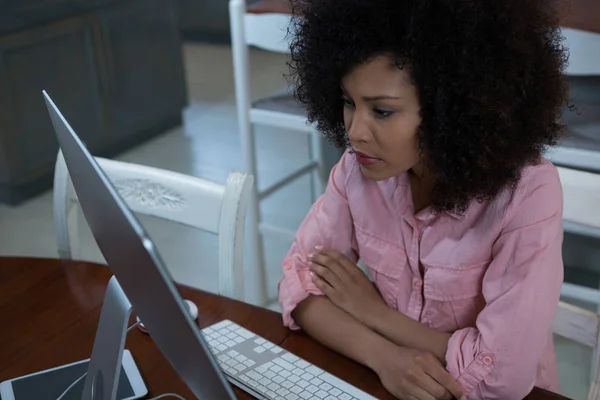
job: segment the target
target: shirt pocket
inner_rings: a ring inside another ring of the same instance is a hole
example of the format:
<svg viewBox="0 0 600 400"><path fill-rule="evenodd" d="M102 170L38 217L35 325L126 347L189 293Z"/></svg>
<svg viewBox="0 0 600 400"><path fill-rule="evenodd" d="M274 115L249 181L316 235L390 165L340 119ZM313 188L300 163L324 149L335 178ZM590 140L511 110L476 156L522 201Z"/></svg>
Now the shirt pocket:
<svg viewBox="0 0 600 400"><path fill-rule="evenodd" d="M402 248L375 236L355 226L356 244L359 258L366 267L371 278L387 305L396 309L396 298L399 287L399 282L403 271L406 266L406 253Z"/></svg>
<svg viewBox="0 0 600 400"><path fill-rule="evenodd" d="M467 266L462 266L454 268L447 266L441 267L423 264L424 272L423 292L425 302L423 312L423 322L427 323L430 327L439 331L450 333L469 327L474 327L478 315L485 306L485 300L482 293L482 283L484 275L491 262L487 261Z"/></svg>

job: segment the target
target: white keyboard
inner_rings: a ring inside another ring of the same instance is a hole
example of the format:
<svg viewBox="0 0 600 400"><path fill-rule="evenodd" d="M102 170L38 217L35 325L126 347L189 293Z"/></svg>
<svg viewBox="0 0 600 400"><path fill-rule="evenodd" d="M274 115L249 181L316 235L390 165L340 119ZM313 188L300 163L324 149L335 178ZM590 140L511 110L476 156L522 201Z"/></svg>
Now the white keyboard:
<svg viewBox="0 0 600 400"><path fill-rule="evenodd" d="M330 374L227 319L202 330L204 337L225 374L231 379L241 384L241 388L250 393L254 392L267 399L274 400L368 400L376 398L362 391L342 380Z"/></svg>

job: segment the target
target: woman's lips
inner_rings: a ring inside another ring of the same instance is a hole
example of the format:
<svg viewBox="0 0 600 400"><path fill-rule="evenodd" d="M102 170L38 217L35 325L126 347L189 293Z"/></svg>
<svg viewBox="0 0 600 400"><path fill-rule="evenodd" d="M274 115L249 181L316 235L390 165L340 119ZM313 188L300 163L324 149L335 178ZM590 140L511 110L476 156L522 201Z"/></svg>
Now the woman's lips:
<svg viewBox="0 0 600 400"><path fill-rule="evenodd" d="M354 154L358 163L361 165L365 166L369 166L375 164L380 161L381 161L381 159L373 157L368 156L365 154L354 150Z"/></svg>

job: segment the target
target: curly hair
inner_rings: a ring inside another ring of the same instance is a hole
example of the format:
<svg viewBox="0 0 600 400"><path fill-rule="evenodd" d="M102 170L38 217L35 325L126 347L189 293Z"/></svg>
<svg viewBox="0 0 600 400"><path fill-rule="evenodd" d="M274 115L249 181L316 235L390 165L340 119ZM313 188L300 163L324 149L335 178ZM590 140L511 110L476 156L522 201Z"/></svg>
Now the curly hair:
<svg viewBox="0 0 600 400"><path fill-rule="evenodd" d="M343 120L343 104L340 81L353 67L384 54L393 54L400 69L406 67L418 91L422 121L418 131L418 140L423 158L435 177L432 208L436 212L447 211L462 214L473 200L483 201L494 197L507 186L516 187L524 165L538 163L545 148L555 144L565 130L560 120L568 92L563 73L567 60L559 27L558 5L556 0L511 0L493 1L471 0L291 0L295 16L289 29L292 35L288 77L296 89L296 99L306 107L309 121L316 122L317 130L339 147L348 145Z"/></svg>

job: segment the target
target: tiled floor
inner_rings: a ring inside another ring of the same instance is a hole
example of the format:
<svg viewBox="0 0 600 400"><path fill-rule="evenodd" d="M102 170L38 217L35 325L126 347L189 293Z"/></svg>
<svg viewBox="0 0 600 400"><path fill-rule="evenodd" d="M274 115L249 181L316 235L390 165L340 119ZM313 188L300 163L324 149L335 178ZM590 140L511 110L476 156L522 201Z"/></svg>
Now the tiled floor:
<svg viewBox="0 0 600 400"><path fill-rule="evenodd" d="M231 56L229 47L203 45L186 45L184 49L190 105L184 114L184 125L165 134L158 138L123 155L118 159L176 171L217 181L224 182L231 170L241 168L241 157L236 124ZM216 268L216 239L210 235L142 216L142 221L155 241L175 279L200 288L212 290L217 287ZM49 192L18 207L0 206L0 255L21 255L47 257L57 257L52 222L52 198ZM260 186L265 186L303 162L308 154L307 139L302 135L259 128L257 142L259 164ZM560 339L556 341L563 393L575 399L585 399L589 380L590 350ZM262 208L266 220L295 229L310 206L310 185L307 177L264 202ZM285 82L280 73L286 70L283 56L256 51L251 53L253 94L257 97L284 87ZM266 243L268 286L271 297L276 295L276 285L281 275L279 263L290 243L269 239ZM80 223L82 230L80 241L81 258L91 260L103 260L84 224Z"/></svg>

